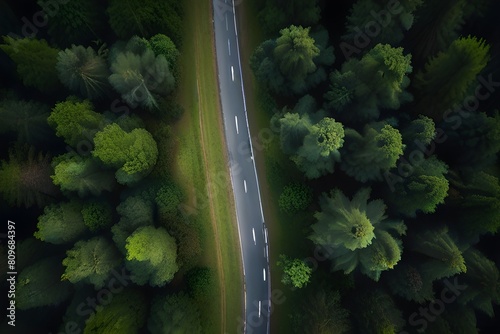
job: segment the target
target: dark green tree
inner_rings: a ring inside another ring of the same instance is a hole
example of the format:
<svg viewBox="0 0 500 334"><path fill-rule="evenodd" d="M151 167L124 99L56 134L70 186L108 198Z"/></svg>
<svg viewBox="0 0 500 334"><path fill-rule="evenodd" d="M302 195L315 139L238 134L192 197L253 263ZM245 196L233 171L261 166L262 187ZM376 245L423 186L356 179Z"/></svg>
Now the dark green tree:
<svg viewBox="0 0 500 334"><path fill-rule="evenodd" d="M59 257L49 257L38 261L21 271L17 279L16 290L16 307L21 310L24 310L38 307L58 305L70 297L73 288L69 282L62 282L60 279L63 269Z"/></svg>
<svg viewBox="0 0 500 334"><path fill-rule="evenodd" d="M340 334L349 333L351 329L351 325L349 319L350 314L348 310L342 307L341 302L341 298L339 292L330 290L318 289L318 291L310 295L306 303L303 308L305 315L304 333L309 334L328 334L333 333Z"/></svg>
<svg viewBox="0 0 500 334"><path fill-rule="evenodd" d="M0 101L0 134L4 134L15 133L17 142L26 143L32 145L40 143L52 138L53 132L47 123L47 118L50 113L50 108L42 103L32 101L28 101L9 99Z"/></svg>
<svg viewBox="0 0 500 334"><path fill-rule="evenodd" d="M305 114L301 115L297 113L286 112L279 120L280 136L281 147L284 153L290 155L295 154L302 145L305 137L310 131L312 124L309 115Z"/></svg>
<svg viewBox="0 0 500 334"><path fill-rule="evenodd" d="M153 94L165 95L173 90L175 85L175 81L166 58L161 54L156 57L152 50L148 49L140 55L131 52L119 53L116 58L112 63L111 68L112 73L109 77L109 82L117 92L121 94L123 99L132 107L140 106L150 110L158 107L158 103Z"/></svg>
<svg viewBox="0 0 500 334"><path fill-rule="evenodd" d="M168 182L160 187L156 194L155 201L157 205L159 214L161 215L163 219L174 221L178 221L180 212L179 211L179 207L184 199L184 195L182 191L178 185L172 182Z"/></svg>
<svg viewBox="0 0 500 334"><path fill-rule="evenodd" d="M291 1L275 0L265 1L264 8L259 12L258 17L262 25L265 32L269 35L273 35L283 28L290 25L312 26L318 22L320 18L320 8L317 0L295 0Z"/></svg>
<svg viewBox="0 0 500 334"><path fill-rule="evenodd" d="M477 76L487 64L490 58L489 53L490 47L484 40L469 36L456 39L444 52L440 52L428 61L423 71L418 72L415 78L415 87L418 92L418 104L416 109L418 113L424 114L436 120L442 119L447 109L452 108L454 104L462 104L468 89L475 81Z"/></svg>
<svg viewBox="0 0 500 334"><path fill-rule="evenodd" d="M211 287L215 279L211 269L207 267L195 267L187 272L186 276L186 280L189 288L189 292L192 297L199 300L204 298L210 295L211 291Z"/></svg>
<svg viewBox="0 0 500 334"><path fill-rule="evenodd" d="M405 32L411 28L415 20L414 11L423 4L423 0L407 0L399 1L395 5L391 6L392 12L387 10L388 4L386 1L374 0L357 0L352 7L349 16L347 17L346 32L342 35L342 39L349 44L344 46L347 51L355 47L356 38L361 34L369 35L369 43L363 44L364 49L379 43L397 45L403 40ZM356 54L361 52L360 49Z"/></svg>
<svg viewBox="0 0 500 334"><path fill-rule="evenodd" d="M321 211L314 214L318 222L312 225L313 233L309 238L317 245L321 246L328 250L333 264L333 270L342 270L347 274L359 268L361 272L376 281L379 280L381 272L392 268L401 260L402 248L401 242L397 237L405 234L406 227L402 221L394 221L388 220L385 214L386 205L380 199L368 201L371 189L363 188L355 194L351 201L339 190L332 191L329 196L325 194L320 198Z"/></svg>
<svg viewBox="0 0 500 334"><path fill-rule="evenodd" d="M56 135L63 138L67 144L76 147L83 141L91 141L97 131L105 125L105 119L103 115L93 111L93 104L88 100L80 101L71 97L66 100L66 101L57 103L54 107L48 119L48 123L56 130Z"/></svg>
<svg viewBox="0 0 500 334"><path fill-rule="evenodd" d="M500 278L499 271L495 263L489 259L480 252L474 248L470 248L463 254L467 267L467 272L459 275L458 280L463 284L467 285L467 288L462 291L457 300L463 304L467 304L493 318L495 316L494 311L494 304L500 304Z"/></svg>
<svg viewBox="0 0 500 334"><path fill-rule="evenodd" d="M34 147L22 146L15 146L9 150L9 159L0 161L0 193L7 203L14 206L23 206L27 208L36 205L40 208L47 203L58 194L57 187L56 188L49 177L54 173L50 163L50 157L41 153L36 153Z"/></svg>
<svg viewBox="0 0 500 334"><path fill-rule="evenodd" d="M345 142L340 151L342 158L340 166L346 173L359 181L364 182L375 180L382 180L384 172L387 172L391 168L395 167L398 159L403 153L404 146L402 142L402 137L399 131L388 124L381 122L368 124L364 128L363 135L353 129L345 129Z"/></svg>
<svg viewBox="0 0 500 334"><path fill-rule="evenodd" d="M158 155L158 151L156 143L151 134L146 129L135 129L129 132L124 131L120 126L115 123L106 126L103 130L98 132L94 138L95 147L91 154L99 159L106 165L117 169L116 176L117 181L122 184L130 184L136 182L151 172L152 169L156 163Z"/></svg>
<svg viewBox="0 0 500 334"><path fill-rule="evenodd" d="M135 35L148 38L157 33L161 33L165 34L171 38L177 46L181 45L182 26L181 17L182 7L172 0L160 3L154 0L146 0L139 3L132 0L110 0L107 12L109 16L109 22L111 27L118 37L125 40Z"/></svg>
<svg viewBox="0 0 500 334"><path fill-rule="evenodd" d="M312 268L308 266L305 262L300 259L291 259L285 255L281 254L277 262L277 266L281 268L283 271L281 282L286 285L291 285L292 287L299 288L305 287L310 281L310 279L312 272Z"/></svg>
<svg viewBox="0 0 500 334"><path fill-rule="evenodd" d="M95 232L109 227L113 224L113 211L110 204L104 201L93 200L85 202L81 211L84 223L91 232Z"/></svg>
<svg viewBox="0 0 500 334"><path fill-rule="evenodd" d="M51 3L46 1L38 0L37 2L46 15L48 23L48 32L57 45L64 47L69 46L77 41L86 43L97 37L101 29L102 22L106 19L103 13L104 9L99 1L95 0L73 0L58 4Z"/></svg>
<svg viewBox="0 0 500 334"><path fill-rule="evenodd" d="M415 252L426 256L422 263L422 271L426 273L435 280L452 276L459 273L468 271L466 265L461 249L457 245L448 232L447 226L436 229L428 229L421 232L411 234L409 240L409 249Z"/></svg>
<svg viewBox="0 0 500 334"><path fill-rule="evenodd" d="M45 40L39 40L30 38L14 39L9 36L3 36L4 43L0 47L14 62L17 66L17 71L25 86L29 87L33 87L44 93L52 93L60 90L60 84L57 75L56 68L58 49L50 47Z"/></svg>
<svg viewBox="0 0 500 334"><path fill-rule="evenodd" d="M58 204L52 204L44 208L44 213L38 218L37 231L33 233L35 237L43 241L55 244L65 244L73 242L77 239L87 230L83 220L83 217L81 212L83 203L73 200L69 202L62 202Z"/></svg>
<svg viewBox="0 0 500 334"><path fill-rule="evenodd" d="M395 181L397 182L388 197L398 211L406 216L415 217L417 212L420 211L427 214L435 212L436 208L439 204L443 204L445 199L448 195L449 183L445 176L448 170L448 166L433 155L430 158L423 160L412 167L412 171L409 176Z"/></svg>
<svg viewBox="0 0 500 334"><path fill-rule="evenodd" d="M179 268L177 262L177 247L175 239L169 235L165 229L151 226L146 226L139 228L127 238L125 247L127 252L126 257L126 266L132 273L132 280L139 285L143 285L148 283L152 286L163 286L172 280Z"/></svg>
<svg viewBox="0 0 500 334"><path fill-rule="evenodd" d="M163 295L157 296L153 301L150 316L148 320L148 328L151 334L183 334L200 333L202 332L202 328L199 311L197 306L187 295L182 292L171 295Z"/></svg>
<svg viewBox="0 0 500 334"><path fill-rule="evenodd" d="M54 167L54 174L52 178L54 184L59 186L62 191L76 192L81 197L85 197L89 195L98 196L103 191L111 191L114 187L116 183L113 172L103 169L99 162L92 158L86 158L72 153L68 153L53 159L52 164Z"/></svg>
<svg viewBox="0 0 500 334"><path fill-rule="evenodd" d="M387 284L393 294L398 295L410 301L413 301L420 304L434 300L433 283L433 279L426 273L422 271L420 265L411 263L409 264L403 262L399 264L385 276Z"/></svg>
<svg viewBox="0 0 500 334"><path fill-rule="evenodd" d="M93 48L73 45L70 49L59 51L56 68L57 69L59 78L64 85L73 92L81 94L85 98L93 99L102 96L108 86L108 81L109 71L105 60L103 56L97 54Z"/></svg>
<svg viewBox="0 0 500 334"><path fill-rule="evenodd" d="M286 185L283 190L280 196L278 201L280 209L285 212L289 214L294 214L301 211L305 210L311 203L313 199L312 189L303 183L293 182Z"/></svg>
<svg viewBox="0 0 500 334"><path fill-rule="evenodd" d="M330 76L330 89L325 95L326 102L325 107L335 112L334 116L353 122L364 122L378 119L381 109L388 109L397 110L404 103L412 100L412 96L405 90L410 82L407 75L412 72L411 55L404 55L402 47L395 48L387 44L378 44L359 60L354 58L343 64L341 70L332 72Z"/></svg>
<svg viewBox="0 0 500 334"><path fill-rule="evenodd" d="M352 313L355 319L356 326L359 333L382 334L395 334L401 331L405 323L402 312L397 307L390 295L384 291L379 289L375 289L370 291L365 291L359 294L355 300L357 312Z"/></svg>
<svg viewBox="0 0 500 334"><path fill-rule="evenodd" d="M65 271L61 278L62 281L67 280L74 284L79 282L90 283L97 289L102 288L107 282L113 268L117 267L121 262L121 258L119 253L115 246L102 236L98 236L86 241L78 241L71 250L66 251L66 257L61 263L66 267Z"/></svg>
<svg viewBox="0 0 500 334"><path fill-rule="evenodd" d="M144 326L146 320L147 308L147 302L145 297L140 291L128 289L118 294L114 295L110 303L98 308L97 312L93 313L87 321L83 333L86 334L116 333L129 334L133 334L138 333L140 329Z"/></svg>

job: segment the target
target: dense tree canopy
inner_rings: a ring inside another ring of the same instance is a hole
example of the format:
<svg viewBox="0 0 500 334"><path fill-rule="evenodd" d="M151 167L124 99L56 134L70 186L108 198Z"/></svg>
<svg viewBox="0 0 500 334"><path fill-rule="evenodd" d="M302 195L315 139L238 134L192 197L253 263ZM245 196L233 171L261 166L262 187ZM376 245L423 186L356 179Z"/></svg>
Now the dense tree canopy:
<svg viewBox="0 0 500 334"><path fill-rule="evenodd" d="M169 65L171 70L176 67L177 60L180 54L176 46L171 39L167 36L163 34L157 34L152 36L149 41L150 47L153 51L156 56L163 55L166 59Z"/></svg>
<svg viewBox="0 0 500 334"><path fill-rule="evenodd" d="M285 186L280 196L278 201L280 209L285 212L289 214L294 214L298 212L306 209L311 203L313 199L312 190L311 188L302 183L295 182L289 184Z"/></svg>
<svg viewBox="0 0 500 334"><path fill-rule="evenodd" d="M351 327L349 320L349 311L342 307L340 295L338 291L334 291L323 289L321 289L309 296L303 308L305 315L304 333L309 334L327 334L334 333L339 334L350 333Z"/></svg>

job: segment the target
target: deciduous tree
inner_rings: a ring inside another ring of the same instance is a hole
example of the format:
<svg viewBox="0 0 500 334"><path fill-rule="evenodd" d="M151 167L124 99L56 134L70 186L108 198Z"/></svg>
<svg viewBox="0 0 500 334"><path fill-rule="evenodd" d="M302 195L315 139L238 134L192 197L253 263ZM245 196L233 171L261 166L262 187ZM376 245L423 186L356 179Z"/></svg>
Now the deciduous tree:
<svg viewBox="0 0 500 334"><path fill-rule="evenodd" d="M286 185L283 190L280 196L278 201L280 209L285 212L289 214L294 214L301 211L305 210L311 203L313 199L312 193L312 189L303 183L294 182Z"/></svg>
<svg viewBox="0 0 500 334"><path fill-rule="evenodd" d="M157 296L153 301L150 316L148 322L148 328L151 334L179 334L202 333L202 327L198 307L187 295L182 292L171 295L163 295Z"/></svg>
<svg viewBox="0 0 500 334"><path fill-rule="evenodd" d="M283 270L283 273L281 281L283 284L290 285L296 288L301 288L306 286L310 282L310 278L312 273L312 269L306 263L300 259L292 259L282 254L281 254L278 263L277 261L277 266Z"/></svg>

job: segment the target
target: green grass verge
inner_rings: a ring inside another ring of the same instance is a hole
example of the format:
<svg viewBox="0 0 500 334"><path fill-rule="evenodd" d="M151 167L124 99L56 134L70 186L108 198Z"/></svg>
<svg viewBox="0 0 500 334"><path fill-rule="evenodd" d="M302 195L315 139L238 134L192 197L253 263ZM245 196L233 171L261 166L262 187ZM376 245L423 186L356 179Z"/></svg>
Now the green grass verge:
<svg viewBox="0 0 500 334"><path fill-rule="evenodd" d="M174 129L174 135L177 139L173 177L184 189L189 198L189 207L196 213L191 216L191 221L199 225L202 251L199 265L211 268L217 278L210 287L211 293L207 299L198 301L205 333L235 333L243 310L243 284L240 249L234 207L234 201L230 186L225 142L219 103L219 99L212 30L212 0L187 0L184 2L185 14L182 24L185 28L179 66L180 70L180 78L177 100L185 109L185 113Z"/></svg>

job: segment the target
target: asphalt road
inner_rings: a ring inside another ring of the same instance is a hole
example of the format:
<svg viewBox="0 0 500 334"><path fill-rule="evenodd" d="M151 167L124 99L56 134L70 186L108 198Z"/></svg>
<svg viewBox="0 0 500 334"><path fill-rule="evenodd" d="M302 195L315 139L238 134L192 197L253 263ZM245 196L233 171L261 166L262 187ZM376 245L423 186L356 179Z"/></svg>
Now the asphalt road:
<svg viewBox="0 0 500 334"><path fill-rule="evenodd" d="M230 163L231 178L235 201L243 264L245 287L245 319L239 319L239 325L236 330L230 329L230 333L241 333L254 334L269 333L270 293L270 282L267 237L256 170L250 138L241 70L235 12L242 0L213 0L215 37L219 82L219 89L223 115L226 140Z"/></svg>

